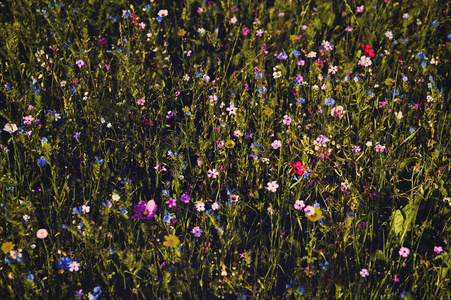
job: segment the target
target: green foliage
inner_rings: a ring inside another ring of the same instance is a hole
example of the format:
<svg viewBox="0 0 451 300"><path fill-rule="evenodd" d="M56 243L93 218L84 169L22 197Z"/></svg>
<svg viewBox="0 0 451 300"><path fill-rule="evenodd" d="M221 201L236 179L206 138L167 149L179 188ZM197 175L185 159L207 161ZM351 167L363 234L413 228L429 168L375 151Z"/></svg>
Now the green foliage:
<svg viewBox="0 0 451 300"><path fill-rule="evenodd" d="M98 299L191 298L316 299L393 298L450 299L450 238L451 234L450 165L449 22L450 4L438 1L309 1L161 1L148 4L118 0L64 3L24 1L4 2L0 16L0 214L0 259L0 295L14 299L72 299L81 288L85 296ZM139 214L138 203L153 199L158 208L151 219L131 218ZM306 168L305 173L294 172L296 161ZM62 265L64 257L80 264ZM402 257L401 246L411 251Z"/></svg>

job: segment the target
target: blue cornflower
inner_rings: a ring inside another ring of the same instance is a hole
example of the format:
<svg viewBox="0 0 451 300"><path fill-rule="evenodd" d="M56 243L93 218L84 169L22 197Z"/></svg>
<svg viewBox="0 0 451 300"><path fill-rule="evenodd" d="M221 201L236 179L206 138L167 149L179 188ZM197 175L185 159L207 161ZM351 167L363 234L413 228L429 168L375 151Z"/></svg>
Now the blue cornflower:
<svg viewBox="0 0 451 300"><path fill-rule="evenodd" d="M297 291L297 293L302 294L303 294L304 290L305 291L304 287L300 287Z"/></svg>
<svg viewBox="0 0 451 300"><path fill-rule="evenodd" d="M256 74L255 73L255 77L258 79L262 79L262 73L260 72Z"/></svg>
<svg viewBox="0 0 451 300"><path fill-rule="evenodd" d="M40 166L44 166L48 164L45 158L43 157L42 157L38 160L37 164Z"/></svg>
<svg viewBox="0 0 451 300"><path fill-rule="evenodd" d="M329 106L332 105L333 105L335 104L335 100L333 98L327 97L325 100L325 104Z"/></svg>
<svg viewBox="0 0 451 300"><path fill-rule="evenodd" d="M392 89L391 92L392 96L394 93L395 96L399 95L399 91L396 89L397 90Z"/></svg>
<svg viewBox="0 0 451 300"><path fill-rule="evenodd" d="M295 50L292 51L292 54L296 57L300 55L300 52L299 51L295 49Z"/></svg>
<svg viewBox="0 0 451 300"><path fill-rule="evenodd" d="M69 270L69 266L72 261L70 258L64 256L59 259L58 260L58 266L60 269L64 269Z"/></svg>
<svg viewBox="0 0 451 300"><path fill-rule="evenodd" d="M12 186L8 187L9 192L10 191L13 191L15 189L13 188L15 187Z"/></svg>
<svg viewBox="0 0 451 300"><path fill-rule="evenodd" d="M421 52L418 52L420 53L417 53L417 57L418 59L422 59L426 56Z"/></svg>
<svg viewBox="0 0 451 300"><path fill-rule="evenodd" d="M427 61L423 61L421 65L422 65L422 66L424 69L427 65Z"/></svg>
<svg viewBox="0 0 451 300"><path fill-rule="evenodd" d="M437 21L433 21L432 24L432 26L438 27L439 26L439 22Z"/></svg>
<svg viewBox="0 0 451 300"><path fill-rule="evenodd" d="M75 87L71 87L70 90L70 91L73 95L76 91L76 88Z"/></svg>
<svg viewBox="0 0 451 300"><path fill-rule="evenodd" d="M412 126L409 127L409 132L412 133L417 129Z"/></svg>
<svg viewBox="0 0 451 300"><path fill-rule="evenodd" d="M159 22L160 22L164 19L163 18L159 16L155 19Z"/></svg>
<svg viewBox="0 0 451 300"><path fill-rule="evenodd" d="M146 10L144 11L149 10L151 9L151 8L150 4L149 4L145 6L143 10Z"/></svg>
<svg viewBox="0 0 451 300"><path fill-rule="evenodd" d="M306 102L304 98L298 98L297 101L299 104L305 104L305 102Z"/></svg>
<svg viewBox="0 0 451 300"><path fill-rule="evenodd" d="M369 89L367 96L372 98L373 96L374 98L374 93L370 90Z"/></svg>

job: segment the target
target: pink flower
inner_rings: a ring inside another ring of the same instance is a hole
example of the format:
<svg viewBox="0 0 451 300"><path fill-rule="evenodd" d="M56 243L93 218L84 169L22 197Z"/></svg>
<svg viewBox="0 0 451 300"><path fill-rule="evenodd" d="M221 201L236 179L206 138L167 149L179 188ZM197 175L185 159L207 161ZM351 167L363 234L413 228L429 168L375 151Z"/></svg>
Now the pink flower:
<svg viewBox="0 0 451 300"><path fill-rule="evenodd" d="M262 29L258 29L256 33L256 36L262 36L262 35L264 31Z"/></svg>
<svg viewBox="0 0 451 300"><path fill-rule="evenodd" d="M231 24L235 24L238 20L235 16L231 18L230 21Z"/></svg>
<svg viewBox="0 0 451 300"><path fill-rule="evenodd" d="M303 200L296 200L294 205L295 209L300 210L302 210L305 206L305 204Z"/></svg>
<svg viewBox="0 0 451 300"><path fill-rule="evenodd" d="M36 234L37 238L41 239L45 239L48 235L48 231L45 229L39 229Z"/></svg>
<svg viewBox="0 0 451 300"><path fill-rule="evenodd" d="M139 99L138 102L139 105L144 105L146 101L145 99Z"/></svg>
<svg viewBox="0 0 451 300"><path fill-rule="evenodd" d="M176 207L176 203L177 199L175 198L171 198L171 196L167 202L166 200L166 204L168 204L169 208L171 208Z"/></svg>
<svg viewBox="0 0 451 300"><path fill-rule="evenodd" d="M363 268L362 270L361 268L360 275L361 277L365 277L369 276L369 271L367 269Z"/></svg>
<svg viewBox="0 0 451 300"><path fill-rule="evenodd" d="M439 254L443 252L443 247L441 246L434 246L434 250L433 248L434 252L437 252L435 253Z"/></svg>
<svg viewBox="0 0 451 300"><path fill-rule="evenodd" d="M292 120L291 116L287 115L284 115L284 118L283 123L288 126L291 124Z"/></svg>
<svg viewBox="0 0 451 300"><path fill-rule="evenodd" d="M31 125L32 121L34 121L35 120L33 116L31 115L30 115L23 117L24 121L24 122L22 123Z"/></svg>
<svg viewBox="0 0 451 300"><path fill-rule="evenodd" d="M208 176L209 178L213 178L215 179L219 174L219 172L215 169L214 168L209 170L208 171Z"/></svg>
<svg viewBox="0 0 451 300"><path fill-rule="evenodd" d="M312 216L315 215L315 208L313 206L309 205L305 207L304 211L308 216Z"/></svg>
<svg viewBox="0 0 451 300"><path fill-rule="evenodd" d="M399 255L403 257L407 257L410 253L410 250L406 247L401 247L399 251Z"/></svg>
<svg viewBox="0 0 451 300"><path fill-rule="evenodd" d="M282 145L280 140L276 140L270 145L274 148L272 149L277 149L281 147Z"/></svg>
<svg viewBox="0 0 451 300"><path fill-rule="evenodd" d="M157 209L157 205L156 205L154 200L148 200L147 205L145 201L140 201L137 206L136 204L134 207L134 211L138 214L131 217L131 218L136 219L140 219L138 218L145 219L150 219L155 216L155 213Z"/></svg>

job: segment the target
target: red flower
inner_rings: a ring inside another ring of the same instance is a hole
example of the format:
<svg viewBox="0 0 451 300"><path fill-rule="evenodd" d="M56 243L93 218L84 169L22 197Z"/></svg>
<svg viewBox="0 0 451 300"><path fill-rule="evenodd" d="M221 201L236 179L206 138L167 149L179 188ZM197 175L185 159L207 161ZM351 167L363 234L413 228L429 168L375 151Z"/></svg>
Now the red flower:
<svg viewBox="0 0 451 300"><path fill-rule="evenodd" d="M371 48L370 44L368 44L365 46L362 42L361 46L364 52L364 55L368 57L373 57L375 56L374 51L375 50Z"/></svg>
<svg viewBox="0 0 451 300"><path fill-rule="evenodd" d="M132 15L133 19L134 24L135 23L139 23L139 19L137 15L135 14Z"/></svg>
<svg viewBox="0 0 451 300"><path fill-rule="evenodd" d="M292 164L293 169L293 173L299 175L303 175L305 170L306 170L306 167L299 161L297 162Z"/></svg>

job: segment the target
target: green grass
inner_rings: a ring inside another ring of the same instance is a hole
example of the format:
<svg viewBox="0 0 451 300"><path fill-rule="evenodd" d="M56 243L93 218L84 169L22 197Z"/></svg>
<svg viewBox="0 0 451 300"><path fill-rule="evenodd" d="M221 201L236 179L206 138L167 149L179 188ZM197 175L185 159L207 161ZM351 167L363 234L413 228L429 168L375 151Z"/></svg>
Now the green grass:
<svg viewBox="0 0 451 300"><path fill-rule="evenodd" d="M160 1L142 5L125 1L73 1L62 4L21 0L1 4L0 23L0 204L0 257L0 295L13 299L69 299L81 295L85 299L361 299L450 299L451 178L450 149L450 5L440 1L254 1ZM157 209L143 212L150 219L131 217L143 213L137 203L154 199ZM305 173L294 174L296 161L306 167ZM401 246L410 249L406 258L400 255ZM374 49L373 57L363 47ZM172 245L164 241L177 238Z"/></svg>

